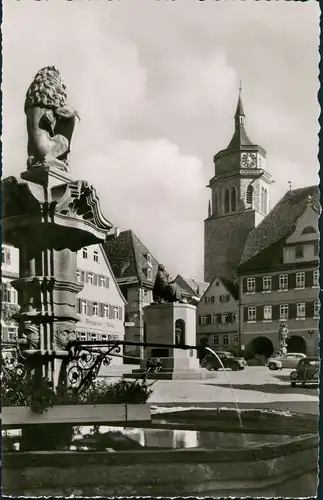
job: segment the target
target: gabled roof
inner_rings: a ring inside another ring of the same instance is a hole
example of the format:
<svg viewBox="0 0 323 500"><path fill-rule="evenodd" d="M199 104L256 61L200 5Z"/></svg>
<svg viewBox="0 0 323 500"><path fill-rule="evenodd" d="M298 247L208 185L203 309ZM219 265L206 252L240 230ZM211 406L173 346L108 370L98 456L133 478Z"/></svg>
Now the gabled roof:
<svg viewBox="0 0 323 500"><path fill-rule="evenodd" d="M304 211L309 201L309 197L312 197L314 203L319 203L319 190L317 186L311 186L303 188L288 191L257 227L249 234L240 264L241 266L255 257L270 246L281 240L293 232L295 223L298 218Z"/></svg>
<svg viewBox="0 0 323 500"><path fill-rule="evenodd" d="M220 281L226 289L233 297L236 300L240 299L239 298L239 289L237 284L233 281L223 277L224 276L216 275L209 285L208 286L206 290L205 290L201 299L206 295L208 291L212 286L215 281Z"/></svg>
<svg viewBox="0 0 323 500"><path fill-rule="evenodd" d="M182 276L183 275L177 275L177 276L175 280L177 284L185 291L194 295L201 297L209 286L209 283Z"/></svg>
<svg viewBox="0 0 323 500"><path fill-rule="evenodd" d="M127 304L127 301L124 296L121 290L117 280L115 276L111 265L108 259L105 251L102 244L100 244L98 245L101 251L106 264L109 270L110 274L111 277L119 293L125 304Z"/></svg>
<svg viewBox="0 0 323 500"><path fill-rule="evenodd" d="M116 239L110 240L103 244L104 249L119 284L122 285L142 283L152 287L157 273L158 262L151 254L147 248L133 232L132 230L127 230L121 232ZM147 270L149 266L152 271L152 280L147 279ZM150 256L150 266L147 260L148 253Z"/></svg>

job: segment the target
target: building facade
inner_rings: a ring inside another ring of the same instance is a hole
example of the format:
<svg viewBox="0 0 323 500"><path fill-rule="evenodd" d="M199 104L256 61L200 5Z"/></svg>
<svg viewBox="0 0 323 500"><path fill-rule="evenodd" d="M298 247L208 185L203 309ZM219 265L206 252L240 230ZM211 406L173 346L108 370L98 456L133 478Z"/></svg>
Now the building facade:
<svg viewBox="0 0 323 500"><path fill-rule="evenodd" d="M288 352L303 352L309 355L316 355L318 351L319 332L318 328L319 308L319 240L318 221L320 210L318 199L318 188L315 186L287 192L266 218L249 236L241 264L238 270L240 278L240 314L241 348L245 350L247 358L260 353L267 357L279 349L279 330L281 323L286 323L289 331Z"/></svg>
<svg viewBox="0 0 323 500"><path fill-rule="evenodd" d="M209 205L209 211L204 227L204 278L205 282L212 282L217 273L231 280L240 262L249 233L259 224L269 211L270 203L270 186L272 182L270 174L266 170L266 151L260 146L253 144L250 140L245 129L245 115L240 94L235 115L235 129L234 134L227 148L217 153L214 158L215 173L209 184L212 193Z"/></svg>
<svg viewBox="0 0 323 500"><path fill-rule="evenodd" d="M18 330L18 324L12 319L12 315L19 311L18 300L18 295L16 290L11 286L11 281L19 277L19 249L6 245L2 245L2 264L1 269L2 275L1 282L1 289L2 293L1 300L1 337L2 341L14 340L17 338Z"/></svg>
<svg viewBox="0 0 323 500"><path fill-rule="evenodd" d="M124 322L126 301L115 278L111 267L104 251L101 245L93 245L77 251L77 264L76 279L85 285L77 297L76 310L80 320L77 324L77 335L79 340L124 340L125 330ZM122 358L112 357L113 364L118 364L122 363Z"/></svg>
<svg viewBox="0 0 323 500"><path fill-rule="evenodd" d="M157 272L158 265L157 261L142 242L131 230L127 230L120 233L117 239L109 241L104 244L104 249L120 288L127 302L125 316L125 340L133 342L144 342L144 329L143 308L153 302L152 290ZM125 356L124 363L139 363L143 349L135 346L125 346L124 352Z"/></svg>
<svg viewBox="0 0 323 500"><path fill-rule="evenodd" d="M238 315L239 311L238 302L238 287L227 279L216 276L203 295L197 307L197 345L208 344L212 349L222 351L230 351L236 354L239 352L239 326Z"/></svg>
<svg viewBox="0 0 323 500"><path fill-rule="evenodd" d="M208 287L209 283L198 280L191 278L185 277L181 275L177 275L174 281L179 287L181 291L182 296L188 300L191 303L197 304L201 298Z"/></svg>

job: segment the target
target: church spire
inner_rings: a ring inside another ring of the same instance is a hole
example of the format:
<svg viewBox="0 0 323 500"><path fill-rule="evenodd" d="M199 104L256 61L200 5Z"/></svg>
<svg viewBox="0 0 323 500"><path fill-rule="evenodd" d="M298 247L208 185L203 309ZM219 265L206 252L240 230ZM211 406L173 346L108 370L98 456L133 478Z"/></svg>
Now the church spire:
<svg viewBox="0 0 323 500"><path fill-rule="evenodd" d="M235 119L235 131L233 136L227 149L239 149L244 146L249 145L253 145L248 136L245 129L245 115L242 102L242 98L241 93L242 89L241 85L241 81L240 81L238 102L236 112L234 117Z"/></svg>

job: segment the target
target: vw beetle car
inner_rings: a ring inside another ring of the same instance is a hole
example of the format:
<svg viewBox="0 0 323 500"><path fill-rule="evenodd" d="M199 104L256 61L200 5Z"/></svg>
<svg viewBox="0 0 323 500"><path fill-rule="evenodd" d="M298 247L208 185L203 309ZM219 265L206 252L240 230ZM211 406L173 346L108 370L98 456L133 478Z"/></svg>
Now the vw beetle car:
<svg viewBox="0 0 323 500"><path fill-rule="evenodd" d="M300 384L304 387L307 385L319 385L320 359L316 357L305 357L298 362L297 369L290 373L290 381L291 387L296 387L296 384Z"/></svg>
<svg viewBox="0 0 323 500"><path fill-rule="evenodd" d="M304 358L307 356L306 355L302 353L287 353L287 354L283 356L277 355L279 356L274 356L268 359L266 366L271 370L276 370L280 369L285 368L295 369L297 366L299 361Z"/></svg>
<svg viewBox="0 0 323 500"><path fill-rule="evenodd" d="M243 357L235 357L232 353L225 351L216 351L217 356L219 357L225 369L230 368L234 371L243 370L247 365L247 363ZM201 366L206 368L209 370L217 370L222 367L220 362L218 358L211 353L209 353L202 359Z"/></svg>

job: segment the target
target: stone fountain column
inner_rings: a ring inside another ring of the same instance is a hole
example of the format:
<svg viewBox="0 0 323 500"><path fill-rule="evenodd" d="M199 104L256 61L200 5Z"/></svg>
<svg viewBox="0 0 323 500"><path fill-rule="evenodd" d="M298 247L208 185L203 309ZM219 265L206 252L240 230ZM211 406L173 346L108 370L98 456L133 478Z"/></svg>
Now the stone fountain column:
<svg viewBox="0 0 323 500"><path fill-rule="evenodd" d="M19 342L26 358L27 369L53 380L55 388L59 382L66 384L66 364L62 361L68 357L66 349L68 342L76 338L76 324L78 320L75 310L77 293L83 288L83 284L76 281L76 251L85 246L105 241L107 237L115 237L115 231L111 223L102 216L94 188L83 181L74 181L54 165L44 164L21 174L22 182L12 177L3 180L3 236L5 241L20 249L19 278L11 283L17 289L20 311L17 318L19 323Z"/></svg>

